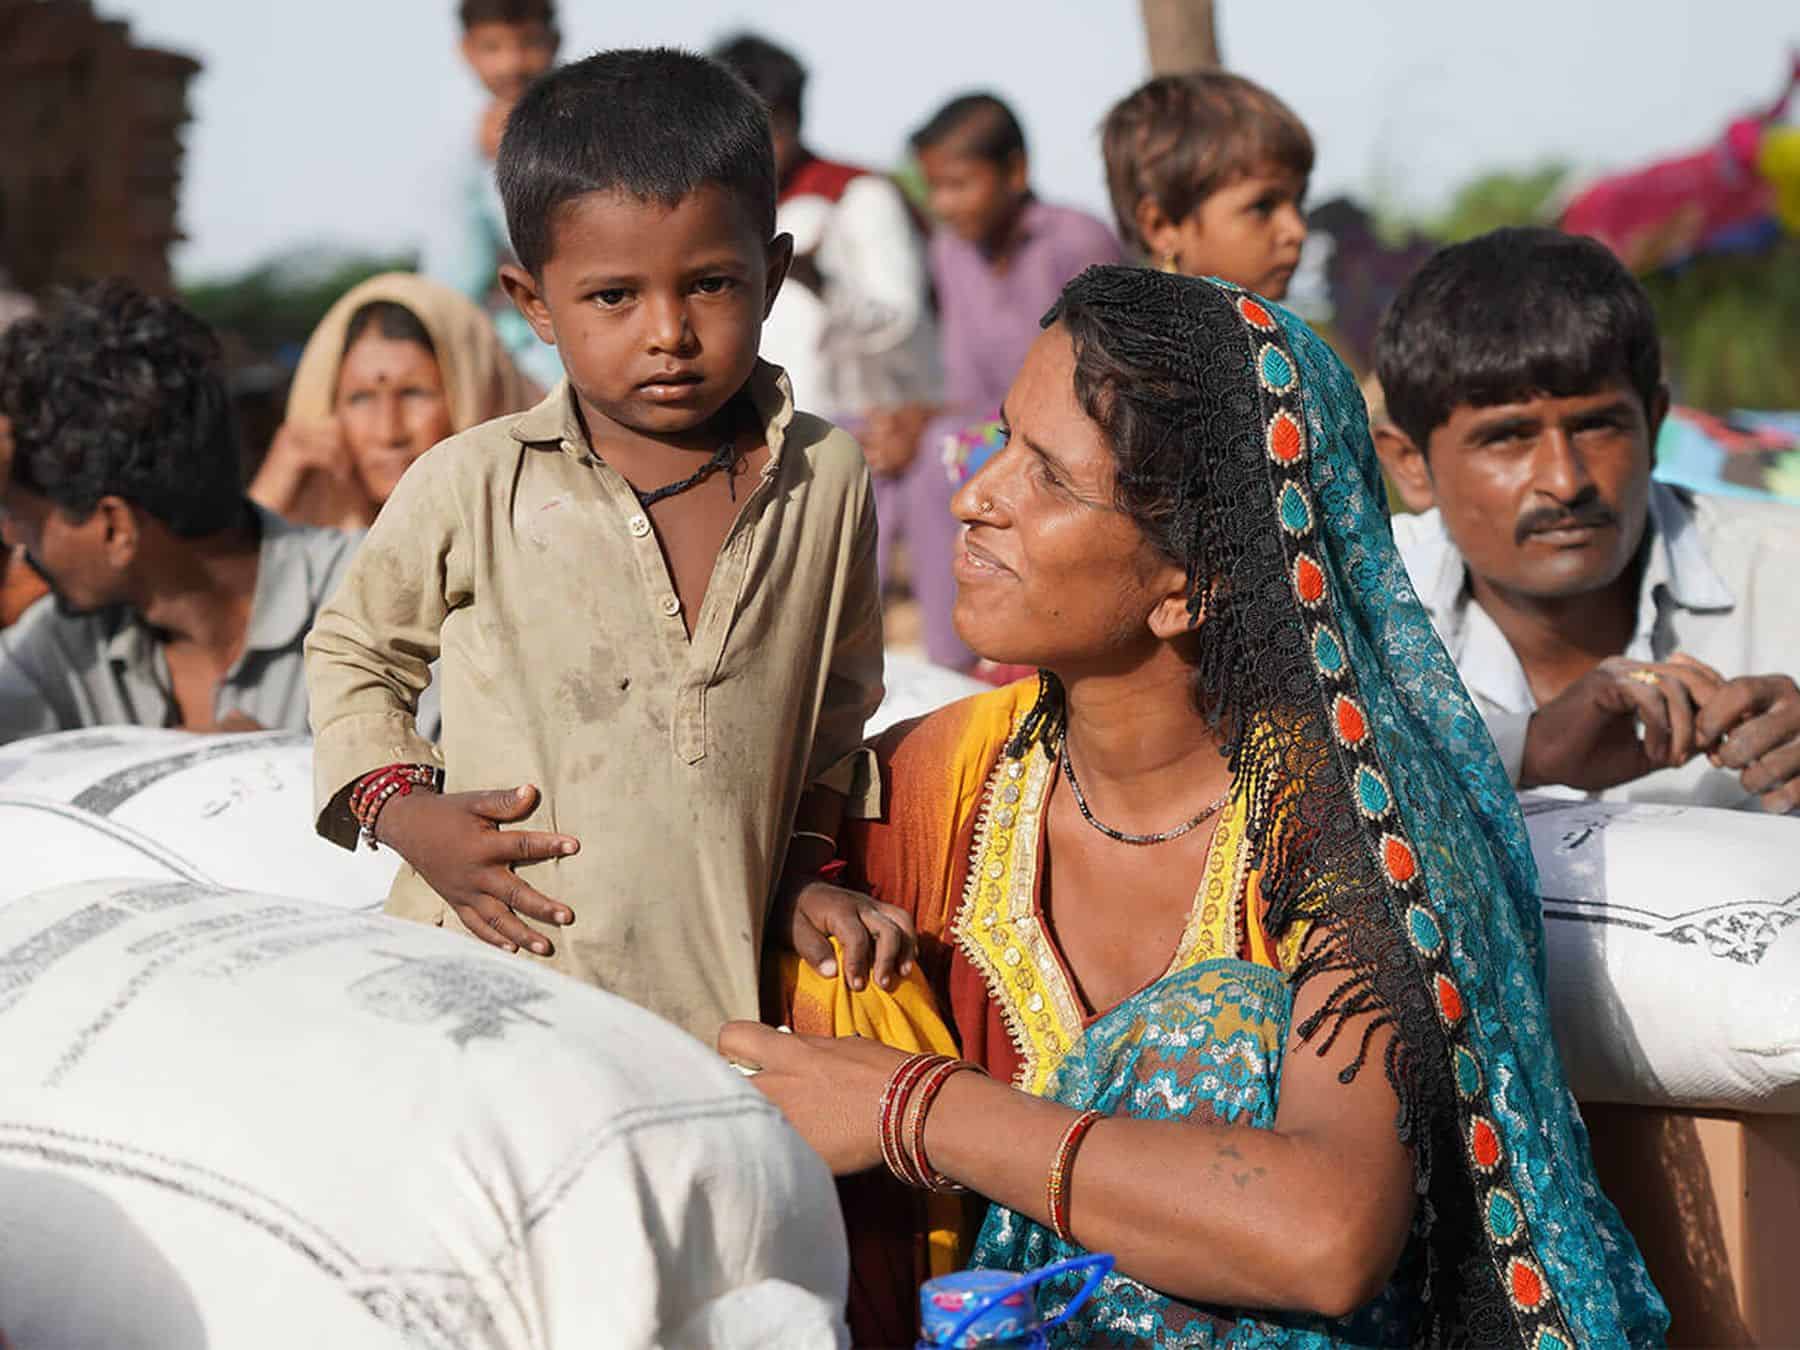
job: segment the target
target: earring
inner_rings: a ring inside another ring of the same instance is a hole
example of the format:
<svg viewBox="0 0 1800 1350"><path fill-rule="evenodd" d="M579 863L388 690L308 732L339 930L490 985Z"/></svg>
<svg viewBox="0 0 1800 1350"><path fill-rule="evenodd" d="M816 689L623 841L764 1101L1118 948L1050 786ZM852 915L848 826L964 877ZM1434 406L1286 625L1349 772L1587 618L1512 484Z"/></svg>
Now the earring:
<svg viewBox="0 0 1800 1350"><path fill-rule="evenodd" d="M1174 274L1180 271L1176 255L1172 251L1163 255L1160 265L1160 270L1165 273Z"/></svg>

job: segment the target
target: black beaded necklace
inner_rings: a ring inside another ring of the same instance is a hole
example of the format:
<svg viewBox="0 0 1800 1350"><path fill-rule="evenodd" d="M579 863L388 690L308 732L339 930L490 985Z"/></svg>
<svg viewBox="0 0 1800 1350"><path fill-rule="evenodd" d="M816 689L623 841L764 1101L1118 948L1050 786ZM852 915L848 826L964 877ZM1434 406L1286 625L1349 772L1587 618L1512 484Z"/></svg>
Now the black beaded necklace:
<svg viewBox="0 0 1800 1350"><path fill-rule="evenodd" d="M726 471L731 498L735 503L735 469L737 457L736 440L735 435L717 449L710 459L699 467L695 472L680 480L649 491L631 488L641 507L646 509L663 500L691 489L721 470Z"/></svg>
<svg viewBox="0 0 1800 1350"><path fill-rule="evenodd" d="M1084 820L1096 830L1116 841L1137 846L1151 845L1174 840L1190 832L1225 806L1230 799L1230 790L1184 823L1165 831L1147 834L1135 834L1118 830L1098 821L1091 811L1080 786L1069 756L1066 736L1060 750L1060 766L1068 781L1077 806Z"/></svg>

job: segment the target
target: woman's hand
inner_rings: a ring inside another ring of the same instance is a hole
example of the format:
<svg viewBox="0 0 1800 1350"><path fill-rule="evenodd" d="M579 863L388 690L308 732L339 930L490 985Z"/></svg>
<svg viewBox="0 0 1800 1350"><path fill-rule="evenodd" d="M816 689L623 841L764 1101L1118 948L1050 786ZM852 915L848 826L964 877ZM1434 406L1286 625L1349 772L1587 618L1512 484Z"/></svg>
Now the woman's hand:
<svg viewBox="0 0 1800 1350"><path fill-rule="evenodd" d="M791 904L787 918L788 946L826 979L838 974L838 962L829 940L835 937L842 948L845 979L853 991L865 988L872 966L875 980L882 989L892 991L911 970L917 945L910 915L895 905L882 903L869 896L822 881L812 881L800 887Z"/></svg>
<svg viewBox="0 0 1800 1350"><path fill-rule="evenodd" d="M283 421L248 491L252 499L278 515L293 517L311 480L322 477L333 500L353 492L355 480L354 461L336 418L314 421Z"/></svg>
<svg viewBox="0 0 1800 1350"><path fill-rule="evenodd" d="M392 797L377 816L377 838L395 849L452 908L464 926L477 937L510 952L523 947L542 957L552 954L552 943L520 921L519 913L557 927L574 922L572 912L530 886L511 869L518 864L566 856L578 852L579 842L571 836L533 831L502 831L499 825L519 821L535 807L539 795L533 786L516 789L445 794L422 790Z"/></svg>
<svg viewBox="0 0 1800 1350"><path fill-rule="evenodd" d="M750 1081L769 1098L836 1175L849 1175L882 1164L877 1114L882 1093L907 1054L857 1037L831 1038L786 1034L755 1022L727 1022L719 1034L718 1049L728 1060L759 1070Z"/></svg>

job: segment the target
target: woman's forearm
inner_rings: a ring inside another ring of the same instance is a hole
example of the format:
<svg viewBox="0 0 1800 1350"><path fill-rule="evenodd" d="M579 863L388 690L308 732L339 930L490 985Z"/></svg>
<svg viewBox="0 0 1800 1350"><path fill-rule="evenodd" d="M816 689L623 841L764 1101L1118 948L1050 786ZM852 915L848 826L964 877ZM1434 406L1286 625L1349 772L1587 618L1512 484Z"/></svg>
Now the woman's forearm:
<svg viewBox="0 0 1800 1350"><path fill-rule="evenodd" d="M1411 1216L1411 1166L1397 1140L1382 1159L1278 1132L1189 1121L1144 1121L1117 1116L1095 1125L1070 1172L1069 1211L1072 1232L1084 1248L1114 1253L1122 1272L1185 1301L1343 1316L1378 1293L1399 1257ZM1049 1225L1046 1184L1055 1151L1075 1112L970 1074L959 1074L945 1087L929 1119L927 1145L933 1165L982 1195Z"/></svg>

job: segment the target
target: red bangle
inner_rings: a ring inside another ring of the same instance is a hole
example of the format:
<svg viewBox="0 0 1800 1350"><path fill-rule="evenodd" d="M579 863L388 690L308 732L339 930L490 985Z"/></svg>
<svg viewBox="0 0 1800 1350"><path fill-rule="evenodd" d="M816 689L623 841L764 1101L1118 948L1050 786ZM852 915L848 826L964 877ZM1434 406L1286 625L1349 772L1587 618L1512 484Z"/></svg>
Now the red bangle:
<svg viewBox="0 0 1800 1350"><path fill-rule="evenodd" d="M930 1068L917 1086L908 1141L908 1164L924 1188L939 1193L962 1193L965 1188L937 1170L930 1163L924 1144L927 1116L937 1096L950 1078L960 1071L986 1072L980 1066L966 1060L946 1058Z"/></svg>
<svg viewBox="0 0 1800 1350"><path fill-rule="evenodd" d="M1070 1229L1068 1214L1068 1184L1076 1156L1087 1134L1104 1116L1100 1111L1088 1110L1077 1116L1064 1133L1056 1151L1047 1183L1047 1204L1052 1230L1065 1242L1075 1246L1076 1240Z"/></svg>
<svg viewBox="0 0 1800 1350"><path fill-rule="evenodd" d="M949 1062L949 1057L929 1052L920 1052L910 1056L896 1068L881 1096L878 1107L878 1131L884 1161L892 1174L907 1185L924 1186L926 1180L912 1172L901 1144L901 1128L912 1091L921 1077L938 1063Z"/></svg>

